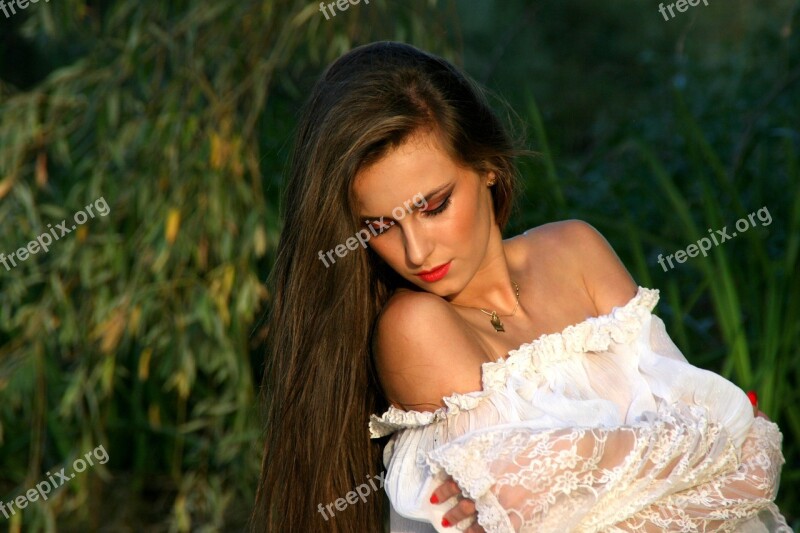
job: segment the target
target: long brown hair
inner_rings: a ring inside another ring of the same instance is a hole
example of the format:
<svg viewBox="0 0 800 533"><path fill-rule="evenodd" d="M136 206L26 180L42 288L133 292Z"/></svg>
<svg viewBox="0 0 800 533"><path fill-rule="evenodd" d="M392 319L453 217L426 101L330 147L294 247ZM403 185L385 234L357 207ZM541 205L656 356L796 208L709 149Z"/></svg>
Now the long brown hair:
<svg viewBox="0 0 800 533"><path fill-rule="evenodd" d="M387 439L370 441L367 428L369 414L382 412L388 405L376 376L370 350L372 328L381 309L396 288L409 285L369 249L351 251L327 266L318 257L360 230L352 189L357 172L403 142L419 128L434 128L454 159L482 173L492 169L498 177L492 190L497 223L504 228L510 214L515 175L513 143L478 87L447 61L402 43L378 42L356 48L331 64L314 87L299 122L284 199L284 225L271 278L273 301L268 324L268 346L262 391L265 411L265 443L261 477L251 525L254 532L383 532L387 500L382 492L355 503L325 520L318 509L332 503L383 471L382 451Z"/></svg>

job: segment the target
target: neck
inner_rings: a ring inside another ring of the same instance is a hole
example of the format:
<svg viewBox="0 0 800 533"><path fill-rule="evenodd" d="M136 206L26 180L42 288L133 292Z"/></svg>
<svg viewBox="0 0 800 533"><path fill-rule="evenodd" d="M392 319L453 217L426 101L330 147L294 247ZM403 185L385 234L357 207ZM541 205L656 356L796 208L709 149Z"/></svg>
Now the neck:
<svg viewBox="0 0 800 533"><path fill-rule="evenodd" d="M517 303L516 289L513 285L502 243L500 241L499 249L492 254L492 258L483 265L464 288L459 292L447 298L452 304L465 307L494 310L499 314L511 313ZM524 290L520 286L520 291Z"/></svg>

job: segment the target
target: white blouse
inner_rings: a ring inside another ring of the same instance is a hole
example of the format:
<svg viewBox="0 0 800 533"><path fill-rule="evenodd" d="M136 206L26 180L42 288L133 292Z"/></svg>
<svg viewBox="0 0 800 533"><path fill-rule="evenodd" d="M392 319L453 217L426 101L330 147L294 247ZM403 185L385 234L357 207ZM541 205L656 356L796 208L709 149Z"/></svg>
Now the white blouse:
<svg viewBox="0 0 800 533"><path fill-rule="evenodd" d="M662 320L651 313L658 300L658 291L641 287L628 304L513 349L505 359L482 364L482 390L443 398L444 406L433 412L405 411L392 406L379 417L372 414L369 427L372 439L394 433L384 450L385 486L391 505L390 532L395 533L429 533L466 529L469 519L448 529L441 526L442 515L457 503L456 496L439 505L430 504L430 495L450 474L465 495L475 501L479 523L489 533L567 531L594 532L598 531L629 532L691 531L792 532L774 503L784 459L781 452L782 436L776 424L755 416L745 392L719 375L690 365L668 336Z"/></svg>

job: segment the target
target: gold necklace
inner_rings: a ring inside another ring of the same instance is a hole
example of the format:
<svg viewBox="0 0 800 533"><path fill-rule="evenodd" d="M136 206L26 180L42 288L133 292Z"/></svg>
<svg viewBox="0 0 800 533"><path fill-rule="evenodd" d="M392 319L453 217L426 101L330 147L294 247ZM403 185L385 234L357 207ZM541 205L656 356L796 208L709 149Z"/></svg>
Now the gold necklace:
<svg viewBox="0 0 800 533"><path fill-rule="evenodd" d="M462 306L458 304L454 304L460 306L479 310L490 317L490 321L496 332L505 332L503 324L500 319L501 315L498 315L494 309L490 311L482 308L477 308L469 306ZM505 317L514 316L519 304L519 285L512 280L511 281L515 288L516 298L515 306L511 314L501 316Z"/></svg>

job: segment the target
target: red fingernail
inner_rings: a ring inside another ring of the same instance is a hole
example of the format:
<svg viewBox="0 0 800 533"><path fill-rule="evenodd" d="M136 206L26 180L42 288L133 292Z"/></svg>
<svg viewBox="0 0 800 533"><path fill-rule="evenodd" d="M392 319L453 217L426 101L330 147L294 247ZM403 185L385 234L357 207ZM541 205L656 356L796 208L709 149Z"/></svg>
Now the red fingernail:
<svg viewBox="0 0 800 533"><path fill-rule="evenodd" d="M449 521L445 518L443 518L442 521L442 526L447 527L451 527L451 525Z"/></svg>
<svg viewBox="0 0 800 533"><path fill-rule="evenodd" d="M434 504L438 504L439 502L439 500L436 494L434 492L430 498L430 502Z"/></svg>
<svg viewBox="0 0 800 533"><path fill-rule="evenodd" d="M747 395L752 405L756 406L758 402L758 397L756 392L752 390L747 392Z"/></svg>

